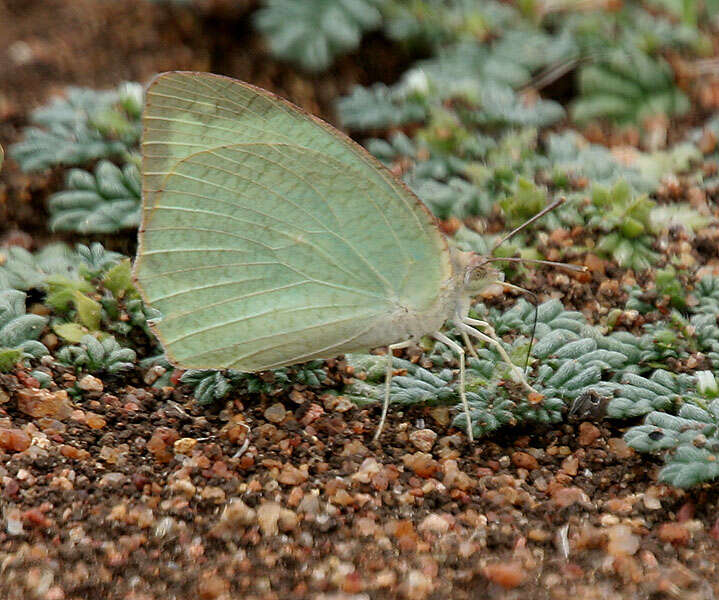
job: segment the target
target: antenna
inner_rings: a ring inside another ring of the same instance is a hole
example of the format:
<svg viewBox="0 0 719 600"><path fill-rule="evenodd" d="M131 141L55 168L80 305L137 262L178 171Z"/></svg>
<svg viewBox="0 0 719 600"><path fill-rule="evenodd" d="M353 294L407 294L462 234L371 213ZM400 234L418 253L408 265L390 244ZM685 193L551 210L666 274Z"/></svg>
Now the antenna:
<svg viewBox="0 0 719 600"><path fill-rule="evenodd" d="M539 264L561 268L576 272L587 272L588 268L585 266L538 259L532 259L517 257L492 257L485 259L485 262L494 262L503 261L519 263L524 263Z"/></svg>
<svg viewBox="0 0 719 600"><path fill-rule="evenodd" d="M530 225L543 216L566 202L566 197L561 197L556 200L519 226L507 234L494 244L490 253L491 254L503 243L511 238L523 229Z"/></svg>

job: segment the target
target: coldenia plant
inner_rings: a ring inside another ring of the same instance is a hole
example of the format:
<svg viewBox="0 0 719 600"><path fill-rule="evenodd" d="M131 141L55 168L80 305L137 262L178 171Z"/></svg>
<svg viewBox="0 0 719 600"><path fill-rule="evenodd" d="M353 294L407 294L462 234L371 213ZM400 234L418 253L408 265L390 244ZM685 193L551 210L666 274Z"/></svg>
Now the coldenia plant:
<svg viewBox="0 0 719 600"><path fill-rule="evenodd" d="M383 21L379 8L386 3L382 0L264 0L264 6L255 14L255 25L267 38L271 51L278 57L292 62L309 71L317 72L328 68L335 57L357 48L364 32L378 28Z"/></svg>
<svg viewBox="0 0 719 600"><path fill-rule="evenodd" d="M658 115L672 116L684 114L689 108L689 99L675 86L673 73L669 65L661 59L655 59L637 49L617 49L609 52L600 62L582 67L579 72L580 98L573 104L571 114L576 122L585 123L593 119L606 118L622 124L629 123L642 124L646 118Z"/></svg>
<svg viewBox="0 0 719 600"><path fill-rule="evenodd" d="M103 372L114 374L133 368L136 358L135 352L128 348L122 348L111 335L101 340L92 335L85 335L81 339L79 344L64 347L57 353L56 358L60 363L75 367L92 373Z"/></svg>
<svg viewBox="0 0 719 600"><path fill-rule="evenodd" d="M67 88L66 98L56 98L48 105L33 112L31 116L32 127L26 129L24 139L10 147L10 154L25 172L37 171L56 165L81 165L100 158L120 157L136 146L141 133L140 116L143 100L142 86L135 83L126 83L112 91L100 92L83 88Z"/></svg>
<svg viewBox="0 0 719 600"><path fill-rule="evenodd" d="M17 290L9 289L0 291L0 371L8 371L19 361L29 358L36 358L48 354L48 349L38 339L49 320L44 316L26 313L26 293Z"/></svg>
<svg viewBox="0 0 719 600"><path fill-rule="evenodd" d="M123 229L136 228L140 221L140 179L138 167L133 163L128 163L121 169L109 161L103 160L98 163L93 173L80 169L73 169L68 172L66 178L66 189L51 196L49 200L50 224L51 229L62 231L74 231L80 233L113 233Z"/></svg>

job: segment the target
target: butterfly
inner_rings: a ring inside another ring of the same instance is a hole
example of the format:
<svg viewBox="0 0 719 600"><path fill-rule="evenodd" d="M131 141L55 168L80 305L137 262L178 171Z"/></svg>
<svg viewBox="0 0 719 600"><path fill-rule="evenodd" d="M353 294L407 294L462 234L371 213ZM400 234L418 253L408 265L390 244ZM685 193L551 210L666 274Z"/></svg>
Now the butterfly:
<svg viewBox="0 0 719 600"><path fill-rule="evenodd" d="M465 349L440 331L448 321L457 327L473 353L470 337L495 346L527 391L533 391L520 368L513 364L489 323L468 317L472 297L502 277L489 257L451 248L427 207L401 182L359 145L330 125L266 90L223 76L196 72L169 72L158 75L148 87L143 115L142 163L143 213L133 277L145 301L164 316L151 324L171 363L182 368L259 371L388 346L383 412L374 439L381 433L389 405L393 352L429 335L451 348L459 358L459 392L471 442L473 435L465 389Z"/></svg>

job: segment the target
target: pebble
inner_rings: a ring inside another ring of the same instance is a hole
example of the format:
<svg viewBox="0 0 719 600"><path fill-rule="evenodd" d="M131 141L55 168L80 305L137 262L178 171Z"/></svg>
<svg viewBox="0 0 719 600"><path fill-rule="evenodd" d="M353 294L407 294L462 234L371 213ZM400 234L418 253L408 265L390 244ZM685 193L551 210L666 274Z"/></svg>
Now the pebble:
<svg viewBox="0 0 719 600"><path fill-rule="evenodd" d="M640 544L640 537L634 534L629 526L621 524L617 524L608 528L607 533L609 540L607 546L607 550L609 554L615 557L622 556L630 556L635 554L639 548Z"/></svg>
<svg viewBox="0 0 719 600"><path fill-rule="evenodd" d="M589 446L601 436L601 431L597 426L589 422L582 422L579 427L578 443L582 446Z"/></svg>
<svg viewBox="0 0 719 600"><path fill-rule="evenodd" d="M194 447L196 446L197 440L193 438L182 438L175 441L173 445L174 452L177 454L189 455Z"/></svg>
<svg viewBox="0 0 719 600"><path fill-rule="evenodd" d="M450 422L450 417L449 408L445 406L438 406L430 409L430 415L439 425L443 426L447 426Z"/></svg>
<svg viewBox="0 0 719 600"><path fill-rule="evenodd" d="M187 498L191 498L195 495L196 491L196 486L188 479L177 479L169 486L172 493L175 495L183 496Z"/></svg>
<svg viewBox="0 0 719 600"><path fill-rule="evenodd" d="M539 468L539 464L536 458L527 452L517 451L512 454L511 458L512 464L519 468L523 468L531 471Z"/></svg>
<svg viewBox="0 0 719 600"><path fill-rule="evenodd" d="M89 392L102 392L104 388L103 383L99 378L93 376L88 374L82 377L77 383L78 386L81 390Z"/></svg>
<svg viewBox="0 0 719 600"><path fill-rule="evenodd" d="M324 408L320 405L316 403L311 403L304 415L300 420L300 423L305 426L309 425L321 417L324 413Z"/></svg>
<svg viewBox="0 0 719 600"><path fill-rule="evenodd" d="M406 454L401 458L405 466L410 469L418 476L424 478L432 477L439 469L440 465L430 454L422 452L417 452L413 454Z"/></svg>
<svg viewBox="0 0 719 600"><path fill-rule="evenodd" d="M403 587L405 596L410 600L421 599L425 598L432 593L434 586L432 579L419 570L411 570L408 575Z"/></svg>
<svg viewBox="0 0 719 600"><path fill-rule="evenodd" d="M585 492L581 488L574 486L570 487L560 487L552 490L551 494L552 498L556 505L562 508L570 506L576 503L585 504L589 504L589 498Z"/></svg>
<svg viewBox="0 0 719 600"><path fill-rule="evenodd" d="M281 512L281 506L276 502L270 501L266 501L257 508L257 521L264 536L276 535L278 532L278 523Z"/></svg>
<svg viewBox="0 0 719 600"><path fill-rule="evenodd" d="M208 573L202 575L197 585L197 589L198 597L202 600L214 600L224 596L230 591L230 583L226 580L214 573Z"/></svg>
<svg viewBox="0 0 719 600"><path fill-rule="evenodd" d="M213 534L224 538L228 534L231 536L240 534L239 529L246 527L254 523L257 518L257 512L238 498L232 498L225 507L217 523L213 529Z"/></svg>
<svg viewBox="0 0 719 600"><path fill-rule="evenodd" d="M16 452L22 452L28 449L31 444L31 437L23 430L15 428L8 428L0 427L0 448Z"/></svg>
<svg viewBox="0 0 719 600"><path fill-rule="evenodd" d="M644 505L647 510L657 510L661 509L662 505L659 495L659 490L654 486L650 486L644 494L642 498Z"/></svg>
<svg viewBox="0 0 719 600"><path fill-rule="evenodd" d="M116 472L107 473L99 480L98 485L100 487L116 487L122 484L127 478L124 474Z"/></svg>
<svg viewBox="0 0 719 600"><path fill-rule="evenodd" d="M484 575L492 582L506 589L516 588L524 582L527 576L527 573L520 563L516 561L509 561L504 563L498 563L487 565L484 569Z"/></svg>
<svg viewBox="0 0 719 600"><path fill-rule="evenodd" d="M430 514L422 520L422 522L418 525L417 530L421 532L429 532L442 535L447 532L450 527L449 521L438 514Z"/></svg>
<svg viewBox="0 0 719 600"><path fill-rule="evenodd" d="M216 486L208 486L203 488L199 496L204 500L216 504L221 504L225 502L226 496L225 492L220 488Z"/></svg>
<svg viewBox="0 0 719 600"><path fill-rule="evenodd" d="M45 417L54 417L62 420L70 416L72 410L68 396L67 391L63 390L52 392L45 389L23 388L17 392L17 399L18 409L22 412L34 418Z"/></svg>
<svg viewBox="0 0 719 600"><path fill-rule="evenodd" d="M622 438L610 438L608 441L608 445L610 453L620 459L626 459L630 458L635 454L635 450L628 445Z"/></svg>
<svg viewBox="0 0 719 600"><path fill-rule="evenodd" d="M431 429L420 429L410 433L409 438L410 441L419 451L427 453L431 450L437 438L437 434Z"/></svg>
<svg viewBox="0 0 719 600"><path fill-rule="evenodd" d="M579 464L579 460L576 456L572 455L564 459L562 463L562 471L567 474L573 477L577 475Z"/></svg>
<svg viewBox="0 0 719 600"><path fill-rule="evenodd" d="M280 483L291 486L296 486L308 480L308 475L307 471L295 467L289 463L285 463L277 478Z"/></svg>
<svg viewBox="0 0 719 600"><path fill-rule="evenodd" d="M670 543L676 546L686 546L689 542L691 537L690 532L683 523L675 523L670 522L660 525L657 535L661 541Z"/></svg>
<svg viewBox="0 0 719 600"><path fill-rule="evenodd" d="M286 417L287 412L283 404L279 403L273 404L264 411L264 418L271 422L278 424L282 422Z"/></svg>
<svg viewBox="0 0 719 600"><path fill-rule="evenodd" d="M475 487L476 481L458 468L458 463L454 460L446 460L443 464L444 477L443 484L450 489L456 489L466 491Z"/></svg>
<svg viewBox="0 0 719 600"><path fill-rule="evenodd" d="M91 412L87 412L85 415L85 424L92 429L101 429L105 427L107 423L105 419L95 413Z"/></svg>

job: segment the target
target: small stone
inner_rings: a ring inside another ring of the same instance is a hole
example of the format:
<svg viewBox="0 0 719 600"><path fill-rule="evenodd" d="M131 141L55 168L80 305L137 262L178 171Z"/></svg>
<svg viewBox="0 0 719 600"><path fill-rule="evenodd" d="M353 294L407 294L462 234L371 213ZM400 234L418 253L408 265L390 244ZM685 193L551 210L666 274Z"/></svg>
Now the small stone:
<svg viewBox="0 0 719 600"><path fill-rule="evenodd" d="M154 432L147 444L147 448L154 456L157 462L166 463L173 459L173 454L168 451L168 446L173 445L180 437L177 431L171 428L162 427L158 427Z"/></svg>
<svg viewBox="0 0 719 600"><path fill-rule="evenodd" d="M450 524L447 519L444 518L438 514L431 514L426 517L423 520L418 526L417 530L420 532L429 532L441 535L446 533L450 529Z"/></svg>
<svg viewBox="0 0 719 600"><path fill-rule="evenodd" d="M230 591L230 583L218 575L210 573L202 575L197 585L197 592L200 600L214 600L218 598L223 597Z"/></svg>
<svg viewBox="0 0 719 600"><path fill-rule="evenodd" d="M656 487L652 486L647 489L642 498L645 507L649 510L657 510L661 509L662 505L661 501L659 497L659 491Z"/></svg>
<svg viewBox="0 0 719 600"><path fill-rule="evenodd" d="M562 465L562 471L567 474L573 477L577 475L579 465L579 461L576 456L572 455L563 460Z"/></svg>
<svg viewBox="0 0 719 600"><path fill-rule="evenodd" d="M179 479L170 484L170 489L174 495L184 496L189 499L193 497L196 492L196 488L194 484L188 479Z"/></svg>
<svg viewBox="0 0 719 600"><path fill-rule="evenodd" d="M221 537L225 539L229 539L234 536L241 536L243 528L253 524L256 521L257 515L256 511L248 506L240 498L232 498L225 507L216 525L212 530L212 534L217 537Z"/></svg>
<svg viewBox="0 0 719 600"><path fill-rule="evenodd" d="M208 486L201 490L200 497L204 500L216 504L220 504L224 503L226 496L225 492L220 488L216 486Z"/></svg>
<svg viewBox="0 0 719 600"><path fill-rule="evenodd" d="M282 422L286 417L287 412L283 404L279 403L273 404L264 411L264 417L270 422L278 424Z"/></svg>
<svg viewBox="0 0 719 600"><path fill-rule="evenodd" d="M336 493L331 496L330 500L332 504L340 506L349 506L355 503L355 498L344 489L339 489Z"/></svg>
<svg viewBox="0 0 719 600"><path fill-rule="evenodd" d="M87 412L85 416L85 424L92 429L101 429L105 427L106 423L105 419L98 415L92 412Z"/></svg>
<svg viewBox="0 0 719 600"><path fill-rule="evenodd" d="M151 385L155 384L160 377L166 373L166 368L161 365L154 365L147 371L143 379L146 385Z"/></svg>
<svg viewBox="0 0 719 600"><path fill-rule="evenodd" d="M582 422L579 427L578 443L582 446L589 446L601 436L601 431L597 426L589 422Z"/></svg>
<svg viewBox="0 0 719 600"><path fill-rule="evenodd" d="M27 433L20 429L14 428L8 428L0 427L0 448L11 451L18 452L22 452L28 449L31 444L31 438Z"/></svg>
<svg viewBox="0 0 719 600"><path fill-rule="evenodd" d="M312 423L321 417L324 413L324 408L320 405L316 403L311 403L308 408L303 417L300 419L300 423L304 426L306 426Z"/></svg>
<svg viewBox="0 0 719 600"><path fill-rule="evenodd" d="M268 501L260 505L257 510L257 520L263 535L267 536L276 535L278 532L278 523L281 512L281 506L275 502Z"/></svg>
<svg viewBox="0 0 719 600"><path fill-rule="evenodd" d="M503 563L497 563L485 566L484 575L491 581L506 589L510 589L515 588L522 584L526 578L526 571L518 561L510 561Z"/></svg>
<svg viewBox="0 0 719 600"><path fill-rule="evenodd" d="M468 474L460 470L455 460L445 460L442 466L444 474L443 483L447 488L466 491L475 487L476 483Z"/></svg>
<svg viewBox="0 0 719 600"><path fill-rule="evenodd" d="M45 389L23 388L17 392L17 404L20 411L32 417L38 418L43 417L50 417L62 419L69 417L72 411L68 396L67 391L61 390L54 392Z"/></svg>
<svg viewBox="0 0 719 600"><path fill-rule="evenodd" d="M629 526L621 524L617 524L609 528L607 532L609 540L607 546L607 550L609 554L615 557L624 556L630 556L635 554L639 548L640 544L640 537L634 534Z"/></svg>
<svg viewBox="0 0 719 600"><path fill-rule="evenodd" d="M439 425L443 426L447 426L450 422L450 417L449 408L446 406L437 406L430 409L430 415Z"/></svg>
<svg viewBox="0 0 719 600"><path fill-rule="evenodd" d="M519 468L523 468L531 471L539 468L539 464L536 458L527 452L517 451L512 454L511 458L512 464Z"/></svg>
<svg viewBox="0 0 719 600"><path fill-rule="evenodd" d="M558 507L564 508L576 503L585 504L589 504L589 498L585 492L581 488L574 486L570 487L561 487L554 489L551 493L553 500Z"/></svg>
<svg viewBox="0 0 719 600"><path fill-rule="evenodd" d="M99 480L98 485L100 487L118 487L124 483L127 478L124 474L116 472L107 473Z"/></svg>
<svg viewBox="0 0 719 600"><path fill-rule="evenodd" d="M282 508L279 515L278 524L279 529L284 532L288 532L297 529L299 522L299 516L293 511L289 509Z"/></svg>
<svg viewBox="0 0 719 600"><path fill-rule="evenodd" d="M307 472L296 467L288 463L283 465L282 469L277 478L279 482L285 485L296 486L307 481L308 477Z"/></svg>
<svg viewBox="0 0 719 600"><path fill-rule="evenodd" d="M84 391L91 392L102 392L104 388L101 380L89 374L82 377L77 383L78 387Z"/></svg>
<svg viewBox="0 0 719 600"><path fill-rule="evenodd" d="M411 570L408 575L403 587L404 594L408 599L415 600L422 600L432 593L434 586L432 579L419 570Z"/></svg>
<svg viewBox="0 0 719 600"><path fill-rule="evenodd" d="M366 484L371 482L373 477L380 473L382 466L375 458L370 457L365 459L360 465L358 471L351 476L351 480Z"/></svg>
<svg viewBox="0 0 719 600"><path fill-rule="evenodd" d="M416 448L422 452L430 452L437 438L437 434L433 431L429 429L421 429L412 432L409 436L409 440Z"/></svg>
<svg viewBox="0 0 719 600"><path fill-rule="evenodd" d="M628 445L622 438L610 438L608 441L608 445L610 453L620 459L626 459L630 458L635 454L635 450Z"/></svg>
<svg viewBox="0 0 719 600"><path fill-rule="evenodd" d="M604 507L607 511L613 514L627 515L632 512L633 504L632 499L625 497L618 498L611 498L605 502Z"/></svg>
<svg viewBox="0 0 719 600"><path fill-rule="evenodd" d="M685 546L689 543L691 536L689 531L683 523L665 523L660 526L657 535L661 541L670 543L676 546Z"/></svg>
<svg viewBox="0 0 719 600"><path fill-rule="evenodd" d="M10 509L6 511L6 531L8 535L15 536L22 535L24 532L22 517L21 512L17 509Z"/></svg>
<svg viewBox="0 0 719 600"><path fill-rule="evenodd" d="M193 438L180 438L174 442L173 447L175 453L178 454L189 455L194 447L196 446L197 440Z"/></svg>
<svg viewBox="0 0 719 600"><path fill-rule="evenodd" d="M429 454L421 452L417 452L413 454L405 454L402 458L404 465L420 477L425 478L432 477L440 468L439 463Z"/></svg>

